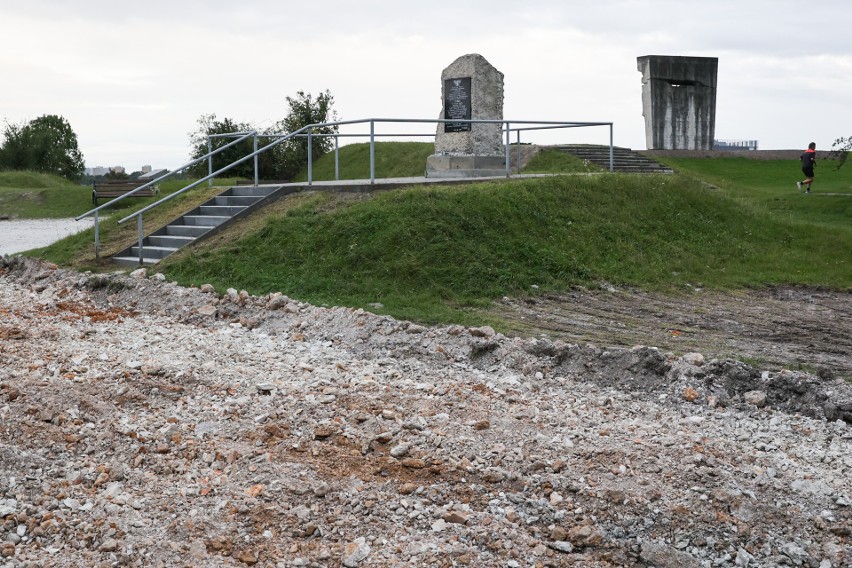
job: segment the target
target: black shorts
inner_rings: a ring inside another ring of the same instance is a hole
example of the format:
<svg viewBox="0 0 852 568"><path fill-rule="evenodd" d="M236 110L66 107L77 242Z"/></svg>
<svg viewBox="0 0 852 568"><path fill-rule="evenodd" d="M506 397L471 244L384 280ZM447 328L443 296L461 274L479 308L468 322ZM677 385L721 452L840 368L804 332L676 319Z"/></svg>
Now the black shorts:
<svg viewBox="0 0 852 568"><path fill-rule="evenodd" d="M810 166L806 167L802 167L803 172L807 178L813 178L814 176L814 170L813 166Z"/></svg>

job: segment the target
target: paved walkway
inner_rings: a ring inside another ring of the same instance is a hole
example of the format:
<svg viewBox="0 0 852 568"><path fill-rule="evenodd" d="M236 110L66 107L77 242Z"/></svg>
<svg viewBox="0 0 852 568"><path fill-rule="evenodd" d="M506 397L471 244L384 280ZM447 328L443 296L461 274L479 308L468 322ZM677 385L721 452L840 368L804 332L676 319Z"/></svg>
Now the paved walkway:
<svg viewBox="0 0 852 568"><path fill-rule="evenodd" d="M264 184L261 179L260 186L266 185L285 188L306 188L332 190L346 190L393 189L410 185L424 185L435 184L440 185L474 183L485 181L512 179L538 178L565 174L513 174L509 176L466 177L452 178L403 177L395 178L376 178L372 184L369 179L318 181L314 181L309 185L306 181L281 184ZM587 175L583 173L579 175Z"/></svg>

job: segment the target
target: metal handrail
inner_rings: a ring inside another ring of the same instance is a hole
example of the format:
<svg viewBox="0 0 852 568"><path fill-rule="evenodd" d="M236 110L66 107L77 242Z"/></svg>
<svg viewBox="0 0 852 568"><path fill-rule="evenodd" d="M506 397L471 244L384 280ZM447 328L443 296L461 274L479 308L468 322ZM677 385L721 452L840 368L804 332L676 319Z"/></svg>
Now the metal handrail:
<svg viewBox="0 0 852 568"><path fill-rule="evenodd" d="M376 136L393 136L400 137L435 136L431 133L427 134L412 133L398 134L376 134L374 130L375 123L458 123L485 124L503 124L506 135L506 177L510 176L511 169L509 152L511 132L515 132L518 146L517 171L521 171L520 142L520 132L524 131L601 126L608 126L610 131L609 156L609 172L614 171L614 152L613 123L602 121L588 122L566 121L543 121L484 119L406 119L384 118L363 119L313 124L310 128L370 123L370 142L371 170L370 183L375 184L374 144ZM310 147L312 137L335 137L335 180L339 178L338 163L338 151L337 138L342 137L365 137L369 134L310 133L310 129L306 134L298 135L307 138ZM243 133L222 133L209 135L207 139L214 138L236 136ZM312 185L311 151L308 155L308 184ZM264 137L291 136L277 134L263 133L257 136ZM513 124L526 124L531 126L511 128Z"/></svg>
<svg viewBox="0 0 852 568"><path fill-rule="evenodd" d="M208 135L208 149L213 138L236 137L233 141L185 164L170 172L75 218L79 220L93 214L95 218L95 253L99 256L99 211L143 189L168 178L204 160L208 160L208 175L119 220L117 224L122 224L135 217L138 225L139 263L143 264L143 217L145 213L174 198L206 181L211 181L221 174L254 157L254 182L258 185L258 155L290 139L297 137L307 137L308 149L308 185L312 185L312 137L335 137L335 178L339 178L338 163L338 137L343 136L367 136L367 134L313 133L314 129L356 124L369 124L370 150L370 183L375 184L375 137L380 136L434 136L434 134L376 134L375 123L427 123L440 124L444 123L495 124L504 125L506 177L511 177L510 149L512 132L516 133L518 148L518 170L520 174L520 135L521 131L599 126L608 126L610 133L610 171L614 170L613 122L518 121L497 119L412 119L370 118L364 119L310 124L288 134L259 133L255 131L217 134ZM250 137L254 138L254 151L216 171L212 172L212 157ZM277 138L261 148L257 148L258 137ZM513 124L535 125L512 128Z"/></svg>
<svg viewBox="0 0 852 568"><path fill-rule="evenodd" d="M215 177L250 159L254 158L260 154L276 146L306 130L308 130L317 125L309 125L282 137L253 152L198 180L171 194L166 196L155 202L129 215L118 221L118 224L122 224L134 217L137 217L139 255L140 265L143 263L143 243L144 239L143 228L143 215L148 211L157 207L163 203L172 199L206 181L211 180ZM237 140L239 141L243 140L249 136L255 136L257 132L252 132ZM209 153L200 159L206 159L213 153ZM257 172L255 172L255 179L257 179ZM255 170L258 164L255 161Z"/></svg>
<svg viewBox="0 0 852 568"><path fill-rule="evenodd" d="M247 133L247 134L217 149L209 154L193 160L153 180L107 202L102 205L75 217L75 222L94 214L95 250L95 255L98 259L100 246L99 239L99 211L121 200L131 196L141 190L158 183L206 159L210 156L217 154L241 142L256 133Z"/></svg>

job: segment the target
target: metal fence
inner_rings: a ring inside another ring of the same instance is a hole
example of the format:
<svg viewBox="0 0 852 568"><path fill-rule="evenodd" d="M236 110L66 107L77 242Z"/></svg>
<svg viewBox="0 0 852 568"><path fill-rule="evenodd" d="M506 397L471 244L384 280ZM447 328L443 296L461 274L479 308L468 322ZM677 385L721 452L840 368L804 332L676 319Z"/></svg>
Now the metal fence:
<svg viewBox="0 0 852 568"><path fill-rule="evenodd" d="M208 153L184 164L174 170L154 179L129 192L80 215L75 221L94 215L95 253L98 258L100 250L99 233L99 213L105 208L142 190L155 185L206 160L208 164L208 175L119 220L118 225L137 218L139 252L141 265L144 235L143 230L143 217L145 213L199 185L206 181L212 186L214 178L249 160L254 159L254 184L259 185L258 156L286 141L298 137L306 137L308 144L307 185L313 184L312 139L318 136L335 136L335 179L339 180L339 137L369 137L370 147L370 184L375 184L375 142L378 137L406 137L415 136L434 137L436 133L393 133L377 132L376 125L393 124L454 123L489 124L500 124L505 141L505 153L506 177L511 177L511 135L515 132L517 148L517 172L521 170L521 133L530 131L590 127L609 127L609 170L614 171L613 122L578 122L460 119L413 119L371 118L366 119L311 124L291 133L283 134L260 133L256 131L212 135L208 137ZM213 157L226 149L249 139L253 139L253 151L214 172L213 167ZM339 126L368 125L369 133L313 133L315 129L339 128ZM213 149L211 139L218 137L235 138L222 147ZM272 139L266 145L259 147L259 139Z"/></svg>
<svg viewBox="0 0 852 568"><path fill-rule="evenodd" d="M754 151L758 150L758 140L743 140L721 139L715 139L713 150L731 150Z"/></svg>
<svg viewBox="0 0 852 568"><path fill-rule="evenodd" d="M375 184L375 143L378 138L423 137L435 137L435 132L425 133L411 132L407 133L391 132L378 132L376 126L386 124L421 124L426 123L439 124L448 123L497 124L503 125L503 134L505 138L505 149L506 177L511 176L511 158L510 153L512 132L515 134L517 149L516 169L519 174L521 170L521 133L531 131L603 126L609 128L609 170L614 171L613 138L613 122L521 121L517 120L457 119L413 119L372 118L311 125L295 136L308 138L308 159L307 172L309 185L313 183L312 143L313 138L322 137L332 137L336 140L334 145L335 165L335 180L339 180L339 138L369 138L370 148L370 183ZM368 124L370 131L362 133L313 133L314 129ZM210 154L208 161L208 173L212 173L212 143L210 139L239 137L247 133L237 132L208 135L208 150ZM254 133L256 149L258 138L290 138L292 134ZM257 162L255 157L255 183L259 182Z"/></svg>

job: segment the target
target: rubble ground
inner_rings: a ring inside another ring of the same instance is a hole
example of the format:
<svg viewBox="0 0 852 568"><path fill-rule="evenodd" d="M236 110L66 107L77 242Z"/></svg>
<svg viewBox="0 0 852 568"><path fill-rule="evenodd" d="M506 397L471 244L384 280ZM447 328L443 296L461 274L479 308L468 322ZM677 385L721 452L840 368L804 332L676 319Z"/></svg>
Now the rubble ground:
<svg viewBox="0 0 852 568"><path fill-rule="evenodd" d="M234 289L221 296L209 286L191 290L168 282L160 275L82 274L24 257L0 258L0 567L152 566L539 567L832 567L852 566L852 385L834 372L815 375L788 369L764 369L736 360L640 345L617 347L557 340L508 338L487 327L426 327L357 309L316 307L275 293L258 298Z"/></svg>

